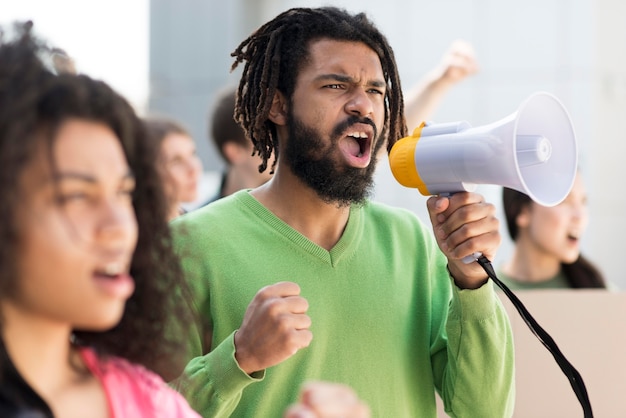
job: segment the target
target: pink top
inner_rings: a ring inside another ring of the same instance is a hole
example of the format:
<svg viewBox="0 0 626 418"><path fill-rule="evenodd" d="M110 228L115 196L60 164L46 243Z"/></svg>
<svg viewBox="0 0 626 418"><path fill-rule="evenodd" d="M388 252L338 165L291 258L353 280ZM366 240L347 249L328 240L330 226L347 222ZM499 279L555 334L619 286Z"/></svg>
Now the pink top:
<svg viewBox="0 0 626 418"><path fill-rule="evenodd" d="M171 388L157 375L141 366L132 364L124 359L112 358L102 361L91 349L81 349L81 355L86 365L103 386L107 399L111 418L200 418L199 414L192 410L184 398L177 392Z"/></svg>

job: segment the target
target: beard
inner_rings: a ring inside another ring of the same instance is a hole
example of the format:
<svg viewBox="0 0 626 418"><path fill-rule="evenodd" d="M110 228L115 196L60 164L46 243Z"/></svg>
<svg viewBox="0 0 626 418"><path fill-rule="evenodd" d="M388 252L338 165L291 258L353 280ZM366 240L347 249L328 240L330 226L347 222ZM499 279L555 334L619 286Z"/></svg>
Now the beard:
<svg viewBox="0 0 626 418"><path fill-rule="evenodd" d="M383 133L379 136L375 125L370 119L351 116L345 121L339 124L334 128L330 138L330 144L324 142L321 134L315 129L304 124L290 112L289 116L288 139L285 151L285 160L295 175L313 190L325 203L333 203L340 207L349 206L353 203L362 204L371 195L374 183L373 178L376 166L378 152L383 144ZM337 155L338 149L338 143L342 135L348 128L357 123L368 124L374 128L374 147L369 165L364 168L351 167L338 161Z"/></svg>

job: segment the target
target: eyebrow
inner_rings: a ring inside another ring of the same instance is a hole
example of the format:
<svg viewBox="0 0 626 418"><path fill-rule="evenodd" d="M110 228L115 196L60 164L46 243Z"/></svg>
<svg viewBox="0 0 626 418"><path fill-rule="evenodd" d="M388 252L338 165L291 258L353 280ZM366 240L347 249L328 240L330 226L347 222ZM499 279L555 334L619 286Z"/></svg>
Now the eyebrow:
<svg viewBox="0 0 626 418"><path fill-rule="evenodd" d="M85 182L93 184L97 183L97 180L94 176L79 172L67 171L65 172L56 173L53 177L53 181L58 182L65 180L76 180ZM129 170L123 177L122 176L123 180L132 179L134 180L135 178L134 174Z"/></svg>
<svg viewBox="0 0 626 418"><path fill-rule="evenodd" d="M329 74L322 74L314 78L316 81L331 80L335 81L351 83L356 84L356 80L352 77L346 75L340 74L331 73ZM367 83L369 86L381 88L386 87L386 83L384 81L376 80L369 80Z"/></svg>

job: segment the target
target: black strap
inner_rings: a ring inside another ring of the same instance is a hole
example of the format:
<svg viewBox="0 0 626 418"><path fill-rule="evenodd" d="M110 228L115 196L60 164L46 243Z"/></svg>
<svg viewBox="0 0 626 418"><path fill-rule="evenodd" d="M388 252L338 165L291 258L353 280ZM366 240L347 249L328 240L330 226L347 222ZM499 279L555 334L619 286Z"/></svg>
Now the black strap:
<svg viewBox="0 0 626 418"><path fill-rule="evenodd" d="M573 389L584 411L584 418L593 418L593 413L584 382L580 374L568 360L564 356L551 336L540 326L513 292L503 283L498 279L491 263L485 256L482 255L476 260L483 268L488 275L502 290L511 301L525 322L533 333L549 351L553 356L563 372L568 378Z"/></svg>

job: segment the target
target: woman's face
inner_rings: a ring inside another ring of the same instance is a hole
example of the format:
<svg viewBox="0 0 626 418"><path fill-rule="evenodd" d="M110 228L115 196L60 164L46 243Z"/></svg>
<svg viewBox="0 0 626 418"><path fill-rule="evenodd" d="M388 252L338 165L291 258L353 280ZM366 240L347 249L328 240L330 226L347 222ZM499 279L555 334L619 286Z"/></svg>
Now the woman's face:
<svg viewBox="0 0 626 418"><path fill-rule="evenodd" d="M534 246L536 250L553 257L564 263L573 263L580 255L580 239L588 224L587 195L581 177L577 175L571 192L562 203L553 207L544 207L533 202L519 215L517 220L520 234L525 235L529 243Z"/></svg>
<svg viewBox="0 0 626 418"><path fill-rule="evenodd" d="M121 319L126 301L134 291L134 283L129 274L130 263L137 241L138 229L131 197L135 182L118 139L106 125L79 119L70 119L61 126L53 146L52 155L55 167L51 167L47 149L41 146L37 155L18 178L23 201L17 212L20 239L17 264L19 277L16 295L10 302L15 308L28 315L70 325L76 329L97 331L112 328Z"/></svg>
<svg viewBox="0 0 626 418"><path fill-rule="evenodd" d="M197 199L199 178L202 170L200 160L196 153L196 147L193 139L186 135L175 133L170 133L163 140L161 146L161 160L163 164L164 174L165 189L169 199L177 204L194 202Z"/></svg>

